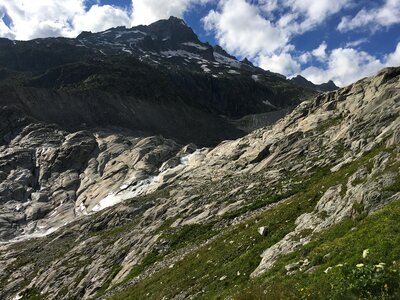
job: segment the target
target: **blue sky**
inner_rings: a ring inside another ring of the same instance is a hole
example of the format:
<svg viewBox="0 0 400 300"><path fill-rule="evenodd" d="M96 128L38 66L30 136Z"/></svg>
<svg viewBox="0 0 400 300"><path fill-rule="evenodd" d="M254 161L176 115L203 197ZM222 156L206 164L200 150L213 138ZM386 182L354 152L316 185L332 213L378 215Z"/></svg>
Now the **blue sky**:
<svg viewBox="0 0 400 300"><path fill-rule="evenodd" d="M289 77L300 74L317 83L333 80L339 85L343 86L363 77L371 75L383 67L400 65L400 0L209 0L65 0L61 1L49 0L0 0L0 36L15 39L25 40L51 36L75 37L82 30L100 31L120 25L129 27L141 24L148 24L159 19L167 18L171 15L184 18L187 24L192 27L202 41L220 45L240 59L247 57L262 68L283 74Z"/></svg>

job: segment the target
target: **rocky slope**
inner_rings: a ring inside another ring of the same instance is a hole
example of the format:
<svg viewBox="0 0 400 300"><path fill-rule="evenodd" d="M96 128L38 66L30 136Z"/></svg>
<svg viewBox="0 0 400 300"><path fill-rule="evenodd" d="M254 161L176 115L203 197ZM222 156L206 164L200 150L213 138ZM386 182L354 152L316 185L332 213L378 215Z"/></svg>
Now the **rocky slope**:
<svg viewBox="0 0 400 300"><path fill-rule="evenodd" d="M388 263L396 259L400 245L391 231L378 242L362 230L375 231L374 218L382 217L381 222L388 225L378 229L383 232L392 228L386 205L395 213L400 195L399 174L400 159L399 155L400 127L399 108L400 68L384 69L377 75L331 93L325 93L302 103L291 113L272 126L259 129L239 139L224 142L212 148L198 148L161 137L143 137L129 130L92 128L71 133L57 126L32 121L23 114L3 109L2 128L4 142L1 148L1 237L8 242L0 246L0 282L2 298L51 299L81 299L102 298L125 299L177 299L200 298L205 299L230 297L254 286L263 286L262 294L269 293L276 299L299 298L299 283L311 285L313 278L325 278L327 268L336 266L342 249L350 263L355 255L339 242L363 234L364 238L353 240L354 247L376 247L377 256ZM45 234L42 238L23 241L17 240ZM292 291L293 295L276 295L277 291ZM387 288L394 296L396 285Z"/></svg>

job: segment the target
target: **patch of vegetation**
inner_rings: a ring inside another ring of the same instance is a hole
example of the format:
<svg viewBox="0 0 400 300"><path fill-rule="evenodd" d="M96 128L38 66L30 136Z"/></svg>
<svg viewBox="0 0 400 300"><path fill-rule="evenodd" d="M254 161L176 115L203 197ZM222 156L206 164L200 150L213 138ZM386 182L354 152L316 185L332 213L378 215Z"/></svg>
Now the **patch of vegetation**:
<svg viewBox="0 0 400 300"><path fill-rule="evenodd" d="M166 268L154 274L138 283L115 295L112 299L160 299L164 297L173 298L179 294L184 296L193 295L200 299L222 299L236 294L238 299L264 299L262 295L268 294L267 300L272 294L274 299L299 299L306 289L310 291L313 286L318 287L319 279L314 282L312 277L326 275L322 270L333 264L338 264L342 261L352 263L351 254L355 263L358 259L360 250L354 249L350 252L346 251L351 249L354 244L348 236L345 244L341 243L335 244L337 239L358 232L351 229L359 223L371 219L374 215L369 216L363 220L346 220L332 229L315 237L312 242L302 247L298 251L280 259L269 273L255 280L251 280L249 276L253 272L260 262L260 255L263 251L276 243L295 228L295 220L303 213L311 212L322 195L329 187L347 183L349 177L357 170L382 151L384 147L380 145L359 159L343 167L339 171L331 173L329 168L316 169L310 177L302 182L302 188L293 195L286 201L271 209L240 224L225 229L218 238L185 257L171 268ZM307 258L316 265L318 271L305 275L304 273L287 276L284 266L300 258ZM356 248L364 249L365 244L372 244L376 241L372 239L366 243L361 236L354 237L360 245ZM269 230L268 236L261 236L256 230L261 226L267 226ZM338 259L330 253L342 250L347 244L345 254ZM388 245L384 245L380 248L388 250ZM368 229L371 225L359 226ZM299 289L303 289L301 294Z"/></svg>
<svg viewBox="0 0 400 300"><path fill-rule="evenodd" d="M168 254L179 249L184 247L190 244L199 243L206 240L219 232L213 228L214 223L209 223L207 224L198 224L188 225L172 229L165 230L161 236L161 239L167 243L167 247L165 251L160 251L155 248L148 254L144 258L140 264L132 268L124 282L128 281L133 278L137 276L143 272L150 266L159 261ZM170 226L166 226L167 229Z"/></svg>
<svg viewBox="0 0 400 300"><path fill-rule="evenodd" d="M113 266L112 266L110 274L107 279L103 286L97 291L95 299L96 298L97 298L103 295L105 295L104 294L110 286L112 281L122 268L122 266L118 264L117 264Z"/></svg>
<svg viewBox="0 0 400 300"><path fill-rule="evenodd" d="M30 289L26 289L20 296L25 300L41 300L45 299L39 292L36 288L28 288Z"/></svg>
<svg viewBox="0 0 400 300"><path fill-rule="evenodd" d="M343 121L343 117L341 116L334 116L336 117L330 118L320 123L316 129L317 132L324 132L328 129L334 126L340 125L339 124Z"/></svg>
<svg viewBox="0 0 400 300"><path fill-rule="evenodd" d="M353 206L353 210L358 214L359 214L363 213L364 209L364 205L361 201L361 203L354 203Z"/></svg>
<svg viewBox="0 0 400 300"><path fill-rule="evenodd" d="M396 193L400 192L400 177L398 173L395 180L388 188L387 186L386 190L391 192Z"/></svg>
<svg viewBox="0 0 400 300"><path fill-rule="evenodd" d="M309 244L303 246L295 252L280 259L269 273L254 283L264 286L267 292L283 282L288 285L292 285L291 289L293 293L297 291L297 296L289 298L279 297L275 299L325 299L329 294L329 299L399 299L400 293L400 266L398 262L400 258L400 229L397 222L400 211L400 201L395 201L377 212L368 216L362 220L348 219L333 227L315 236ZM311 262L309 268L315 268L313 272L299 272L292 276L287 276L284 271L284 266L299 259L299 257L307 258Z"/></svg>

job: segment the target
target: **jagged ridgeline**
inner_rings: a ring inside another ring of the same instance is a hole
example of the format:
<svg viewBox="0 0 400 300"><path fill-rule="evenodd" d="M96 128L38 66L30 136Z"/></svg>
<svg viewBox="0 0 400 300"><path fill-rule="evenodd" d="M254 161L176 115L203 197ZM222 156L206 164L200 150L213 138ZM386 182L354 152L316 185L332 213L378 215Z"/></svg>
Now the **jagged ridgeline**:
<svg viewBox="0 0 400 300"><path fill-rule="evenodd" d="M69 130L81 129L83 124L89 127L103 126L115 126L157 134L185 143L193 142L203 146L215 145L223 140L241 137L250 130L273 122L302 101L316 92L313 88L295 85L281 75L266 71L254 66L246 59L241 62L227 53L220 47L201 42L193 31L182 20L172 17L168 20L162 20L148 26L140 26L132 28L118 27L99 33L84 32L75 39L57 38L38 39L24 42L0 39L0 64L1 104L11 103L25 113L39 121L56 123ZM242 120L239 124L235 121L249 115L257 115L261 117Z"/></svg>
<svg viewBox="0 0 400 300"><path fill-rule="evenodd" d="M181 20L174 18L145 27L112 29L103 33L83 33L76 39L49 39L25 42L2 41L2 47L13 49L7 56L1 51L4 73L1 90L0 203L0 298L13 299L398 299L400 295L400 239L398 221L400 213L400 117L400 68L384 69L376 75L332 92L320 93L294 85L281 76L258 69L247 61L239 62L220 48L201 43ZM195 145L198 134L187 121L194 116L209 126L222 126L218 136L207 136L200 147ZM248 123L267 124L268 114L277 114L282 109L287 114L273 125L259 128L244 136ZM19 68L24 54L42 58L42 62ZM48 53L58 54L68 48L62 65ZM240 137L225 142L230 128ZM79 60L73 62L74 52L79 53ZM153 111L157 117L148 122ZM216 98L202 97L203 92ZM113 85L108 82L117 77Z"/></svg>

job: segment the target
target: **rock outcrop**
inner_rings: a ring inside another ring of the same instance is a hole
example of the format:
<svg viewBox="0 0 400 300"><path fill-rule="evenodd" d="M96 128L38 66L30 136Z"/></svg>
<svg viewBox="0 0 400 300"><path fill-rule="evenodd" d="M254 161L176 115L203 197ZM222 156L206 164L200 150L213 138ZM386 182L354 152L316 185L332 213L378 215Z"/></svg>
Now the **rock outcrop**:
<svg viewBox="0 0 400 300"><path fill-rule="evenodd" d="M9 299L27 291L38 291L48 299L92 298L106 292L110 295L150 277L161 270L167 269L201 246L188 244L179 249L169 238L171 233L199 226L211 226L223 231L231 225L241 224L263 212L296 201L296 195L309 177L337 178L321 187L310 203L315 203L296 218L293 229L262 253L260 263L250 276L256 277L269 271L278 259L310 241L313 235L339 223L346 218L354 218L361 214L369 214L398 199L399 193L393 186L398 182L400 159L398 152L400 125L399 110L400 68L388 68L376 75L334 92L322 94L299 105L294 111L272 126L259 129L240 139L224 142L213 148L197 148L193 145L184 146L162 137L139 137L133 132L114 128L68 132L55 125L49 125L12 115L14 127L5 133L7 121L0 131L5 132L0 150L0 174L1 236L4 241L12 238L23 239L46 234L50 235L40 239L2 245L0 259L3 263L0 280L3 287L1 297ZM258 223L254 233L262 239L274 234L274 229ZM143 270L131 271L147 262L155 252L163 258ZM179 299L191 296L189 290L179 292ZM189 233L191 241L200 239L199 233ZM204 245L211 243L217 236L203 241ZM259 235L257 228L263 228Z"/></svg>

